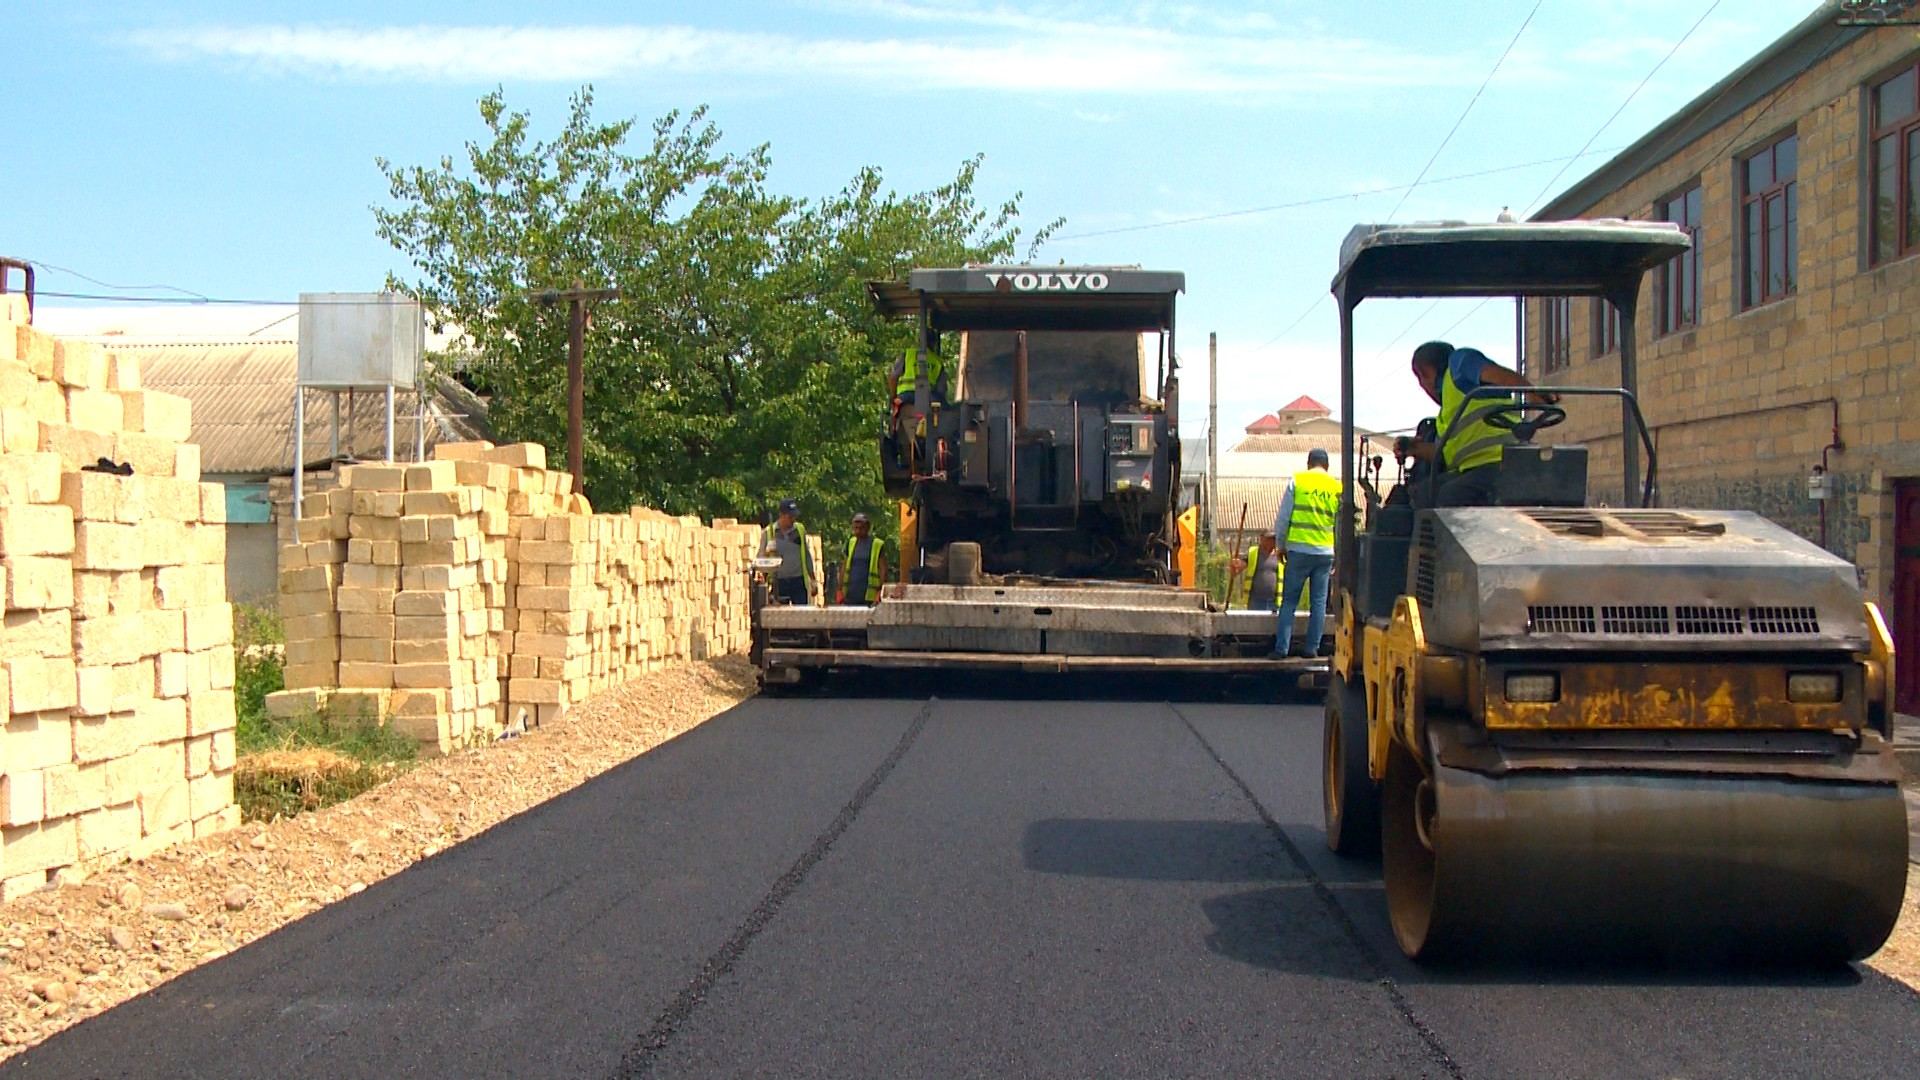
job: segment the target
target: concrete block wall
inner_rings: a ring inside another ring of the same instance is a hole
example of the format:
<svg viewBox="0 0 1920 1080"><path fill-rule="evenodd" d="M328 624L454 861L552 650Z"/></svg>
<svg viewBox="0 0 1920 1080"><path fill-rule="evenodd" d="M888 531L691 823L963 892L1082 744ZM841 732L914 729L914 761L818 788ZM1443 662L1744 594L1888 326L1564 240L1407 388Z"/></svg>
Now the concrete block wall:
<svg viewBox="0 0 1920 1080"><path fill-rule="evenodd" d="M198 447L186 442L191 414L186 399L141 388L137 361L88 343L56 339L31 327L23 296L0 294L0 597L4 597L4 630L0 632L0 702L7 720L0 741L0 891L7 899L44 886L63 871L136 856L239 824L232 792L235 726L232 615L224 587L224 493L219 485L200 483Z"/></svg>
<svg viewBox="0 0 1920 1080"><path fill-rule="evenodd" d="M746 567L759 539L758 527L677 518L644 509L596 515L566 474L547 470L542 446L459 443L439 446L429 464L345 466L339 488L305 497L296 533L281 552L281 605L287 628L287 690L268 701L276 712L357 713L379 718L414 737L429 755L489 741L507 725L530 726L553 720L584 698L676 659L699 659L745 649L749 635Z"/></svg>

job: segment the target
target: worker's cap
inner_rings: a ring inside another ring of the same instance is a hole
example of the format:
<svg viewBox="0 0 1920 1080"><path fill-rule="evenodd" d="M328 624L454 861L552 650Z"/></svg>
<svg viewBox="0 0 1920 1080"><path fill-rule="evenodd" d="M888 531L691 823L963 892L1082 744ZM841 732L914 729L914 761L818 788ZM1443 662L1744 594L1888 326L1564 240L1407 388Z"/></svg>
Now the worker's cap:
<svg viewBox="0 0 1920 1080"><path fill-rule="evenodd" d="M797 515L799 511L799 507L797 501L792 499L783 499L779 504L778 509L780 513Z"/></svg>
<svg viewBox="0 0 1920 1080"><path fill-rule="evenodd" d="M1327 467L1329 463L1329 455L1326 449L1320 448L1313 448L1308 452L1307 462L1310 467L1315 466Z"/></svg>
<svg viewBox="0 0 1920 1080"><path fill-rule="evenodd" d="M853 524L870 524L870 518L865 512L856 512L851 519Z"/></svg>

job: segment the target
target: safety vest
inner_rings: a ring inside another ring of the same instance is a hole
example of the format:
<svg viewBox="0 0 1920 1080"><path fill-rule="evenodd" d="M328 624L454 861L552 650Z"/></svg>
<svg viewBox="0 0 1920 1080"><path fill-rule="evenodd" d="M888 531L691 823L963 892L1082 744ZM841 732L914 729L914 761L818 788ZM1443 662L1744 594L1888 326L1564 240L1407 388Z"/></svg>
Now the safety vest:
<svg viewBox="0 0 1920 1080"><path fill-rule="evenodd" d="M884 553L884 541L877 537L870 537L867 580L865 591L865 601L869 604L875 603L879 597L881 585L881 565ZM842 566L841 578L842 588L850 581L858 537L849 538Z"/></svg>
<svg viewBox="0 0 1920 1080"><path fill-rule="evenodd" d="M898 393L904 395L911 394L916 384L919 370L919 349L910 346L905 350L904 364L898 386ZM930 350L927 352L928 364L927 380L930 391L942 387L945 375L944 360L938 352Z"/></svg>
<svg viewBox="0 0 1920 1080"><path fill-rule="evenodd" d="M801 577L807 589L811 593L816 577L807 540L807 535L804 525L796 521L793 528L798 549L802 572ZM777 523L766 528L763 543L763 554L778 554L776 539Z"/></svg>
<svg viewBox="0 0 1920 1080"><path fill-rule="evenodd" d="M1455 384L1449 367L1441 376L1441 408L1437 419L1438 429L1444 441L1441 449L1442 465L1449 471L1458 473L1502 461L1503 447L1512 441L1509 434L1487 424L1485 418L1511 402L1507 396L1474 399L1470 410L1460 415L1468 395Z"/></svg>
<svg viewBox="0 0 1920 1080"><path fill-rule="evenodd" d="M1299 544L1322 548L1334 547L1336 522L1340 507L1342 483L1324 470L1310 469L1294 475L1292 509L1285 542L1289 545Z"/></svg>
<svg viewBox="0 0 1920 1080"><path fill-rule="evenodd" d="M1262 558L1257 544L1249 547L1244 556L1246 567L1243 572L1241 585L1236 591L1235 602L1243 607L1250 606L1253 600L1253 588L1262 564ZM1276 593L1278 588L1278 582L1276 582Z"/></svg>

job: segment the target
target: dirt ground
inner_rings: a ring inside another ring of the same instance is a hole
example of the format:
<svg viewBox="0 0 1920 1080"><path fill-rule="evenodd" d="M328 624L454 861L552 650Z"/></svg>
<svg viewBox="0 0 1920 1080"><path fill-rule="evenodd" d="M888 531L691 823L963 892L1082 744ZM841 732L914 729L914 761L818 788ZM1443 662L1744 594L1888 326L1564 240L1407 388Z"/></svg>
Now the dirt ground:
<svg viewBox="0 0 1920 1080"><path fill-rule="evenodd" d="M1906 895L1901 918L1887 944L1867 961L1869 965L1905 983L1920 992L1920 864L1910 863Z"/></svg>
<svg viewBox="0 0 1920 1080"><path fill-rule="evenodd" d="M252 824L133 863L104 869L76 884L36 893L0 908L0 1060L204 962L217 958L581 783L702 723L753 693L753 673L742 659L673 666L588 701L560 722L493 746L425 763L393 781L342 804L268 824Z"/></svg>

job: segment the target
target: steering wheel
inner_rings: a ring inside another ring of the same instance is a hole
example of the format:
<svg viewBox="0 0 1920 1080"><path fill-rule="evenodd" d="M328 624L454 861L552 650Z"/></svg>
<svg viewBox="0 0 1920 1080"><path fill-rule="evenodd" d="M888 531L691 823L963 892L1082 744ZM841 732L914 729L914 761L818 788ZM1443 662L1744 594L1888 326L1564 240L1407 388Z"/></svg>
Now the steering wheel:
<svg viewBox="0 0 1920 1080"><path fill-rule="evenodd" d="M1561 406L1530 401L1514 401L1504 403L1489 411L1483 418L1483 422L1496 430L1513 432L1522 441L1528 440L1538 431L1556 426L1566 421L1567 413Z"/></svg>

